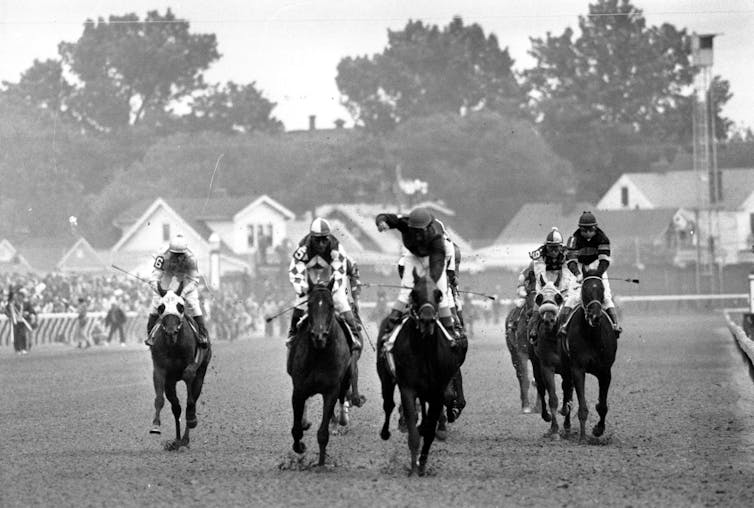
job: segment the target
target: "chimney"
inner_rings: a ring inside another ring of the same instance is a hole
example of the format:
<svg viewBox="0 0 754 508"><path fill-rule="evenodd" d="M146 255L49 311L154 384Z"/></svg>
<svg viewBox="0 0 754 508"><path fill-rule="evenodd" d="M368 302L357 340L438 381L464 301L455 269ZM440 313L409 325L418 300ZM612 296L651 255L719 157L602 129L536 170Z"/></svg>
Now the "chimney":
<svg viewBox="0 0 754 508"><path fill-rule="evenodd" d="M312 131L316 130L316 115L309 115L309 130Z"/></svg>

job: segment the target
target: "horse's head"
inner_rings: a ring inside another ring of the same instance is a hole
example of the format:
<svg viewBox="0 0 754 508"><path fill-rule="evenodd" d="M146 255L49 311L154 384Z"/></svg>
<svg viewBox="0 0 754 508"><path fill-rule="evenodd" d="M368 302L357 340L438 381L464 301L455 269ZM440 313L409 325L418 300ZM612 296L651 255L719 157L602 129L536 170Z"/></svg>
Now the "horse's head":
<svg viewBox="0 0 754 508"><path fill-rule="evenodd" d="M175 343L182 325L185 307L185 301L180 295L170 290L166 290L163 295L157 309L161 319L161 326L170 343Z"/></svg>
<svg viewBox="0 0 754 508"><path fill-rule="evenodd" d="M335 308L332 294L332 290L334 283L334 279L330 279L326 283L322 281L315 283L310 282L307 306L308 311L308 327L313 344L315 349L324 349L326 345L333 326L335 314Z"/></svg>
<svg viewBox="0 0 754 508"><path fill-rule="evenodd" d="M604 297L604 285L601 277L587 274L584 278L581 287L581 294L582 304L585 310L585 314L587 322L591 327L597 326L600 320L602 313L602 309Z"/></svg>
<svg viewBox="0 0 754 508"><path fill-rule="evenodd" d="M426 336L434 334L435 330L436 322L438 318L438 309L439 303L442 298L442 292L431 278L426 276L419 276L414 268L413 274L414 280L414 286L410 294L411 306L410 313L416 323L421 335Z"/></svg>
<svg viewBox="0 0 754 508"><path fill-rule="evenodd" d="M547 280L540 273L540 288L537 293L535 298L535 302L539 308L539 312L542 324L544 325L546 331L552 331L555 327L557 323L557 316L560 308L564 301L563 297L557 286L561 277L560 273L555 282Z"/></svg>

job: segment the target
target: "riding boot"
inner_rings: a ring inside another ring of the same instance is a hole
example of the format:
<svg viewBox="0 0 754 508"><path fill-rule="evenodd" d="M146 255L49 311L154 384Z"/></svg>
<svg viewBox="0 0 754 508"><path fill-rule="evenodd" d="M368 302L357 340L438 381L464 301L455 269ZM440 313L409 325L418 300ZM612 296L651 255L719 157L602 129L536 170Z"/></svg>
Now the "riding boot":
<svg viewBox="0 0 754 508"><path fill-rule="evenodd" d="M457 309L457 311L456 311L459 321L460 324L462 328L465 328L465 323L462 309Z"/></svg>
<svg viewBox="0 0 754 508"><path fill-rule="evenodd" d="M198 343L198 347L204 349L208 348L209 343L208 332L202 315L197 315L192 317L197 325L198 330L197 339Z"/></svg>
<svg viewBox="0 0 754 508"><path fill-rule="evenodd" d="M455 327L454 322L452 316L440 317L440 322L449 334L451 338L451 347L455 347L461 337Z"/></svg>
<svg viewBox="0 0 754 508"><path fill-rule="evenodd" d="M560 326L558 332L558 336L565 337L566 333L566 326L572 310L570 307L563 307L560 313Z"/></svg>
<svg viewBox="0 0 754 508"><path fill-rule="evenodd" d="M529 321L528 326L528 339L531 344L536 344L537 340L537 331L540 319L540 315L538 311L533 311L532 316Z"/></svg>
<svg viewBox="0 0 754 508"><path fill-rule="evenodd" d="M153 343L152 330L156 324L159 318L159 315L150 313L148 317L147 330L147 338L144 342L147 346L152 347Z"/></svg>
<svg viewBox="0 0 754 508"><path fill-rule="evenodd" d="M304 309L294 308L292 314L291 321L286 341L286 345L289 349L295 338L297 331L298 324L304 314Z"/></svg>
<svg viewBox="0 0 754 508"><path fill-rule="evenodd" d="M616 313L615 312L615 308L611 307L612 308L605 308L605 311L613 322L613 328L616 335L616 339L619 338L623 328L619 325Z"/></svg>
<svg viewBox="0 0 754 508"><path fill-rule="evenodd" d="M352 350L361 350L363 347L363 340L360 332L361 328L356 322L354 315L352 311L346 311L341 314L341 316L351 332L354 338L354 342L352 346Z"/></svg>

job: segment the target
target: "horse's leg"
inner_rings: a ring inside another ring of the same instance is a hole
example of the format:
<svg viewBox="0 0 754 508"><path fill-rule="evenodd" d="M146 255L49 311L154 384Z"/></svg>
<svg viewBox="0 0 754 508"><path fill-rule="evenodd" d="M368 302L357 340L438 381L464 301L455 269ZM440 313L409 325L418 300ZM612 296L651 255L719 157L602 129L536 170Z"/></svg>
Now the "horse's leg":
<svg viewBox="0 0 754 508"><path fill-rule="evenodd" d="M455 403L455 420L459 417L466 405L466 402L463 389L463 379L462 374L460 366L457 372L453 379L456 394Z"/></svg>
<svg viewBox="0 0 754 508"><path fill-rule="evenodd" d="M558 434L559 428L556 415L558 407L558 399L557 395L553 368L549 365L540 364L541 373L548 396L549 413L551 417L549 434L556 437Z"/></svg>
<svg viewBox="0 0 754 508"><path fill-rule="evenodd" d="M543 376L539 358L536 356L532 356L532 367L537 393L538 405L540 409L541 418L546 422L551 422L551 416L549 412L545 401L546 385Z"/></svg>
<svg viewBox="0 0 754 508"><path fill-rule="evenodd" d="M190 428L195 428L198 424L198 420L196 416L196 404L202 392L204 379L211 355L210 349L208 348L203 362L198 368L189 388L187 383L187 397L186 420L187 429ZM188 436L188 432L186 430L186 436Z"/></svg>
<svg viewBox="0 0 754 508"><path fill-rule="evenodd" d="M409 475L411 475L418 472L418 457L420 437L417 426L416 393L411 389L405 389L401 388L401 402L408 431L408 444L410 453L411 467Z"/></svg>
<svg viewBox="0 0 754 508"><path fill-rule="evenodd" d="M344 426L348 425L349 421L349 409L350 405L348 396L350 389L350 381L349 377L350 373L347 373L342 382L338 396L338 400L340 408L338 422L339 425Z"/></svg>
<svg viewBox="0 0 754 508"><path fill-rule="evenodd" d="M366 400L366 398L361 395L358 386L358 379L359 375L358 368L358 361L361 355L361 350L359 349L353 351L351 357L351 404L357 407L361 407Z"/></svg>
<svg viewBox="0 0 754 508"><path fill-rule="evenodd" d="M164 406L165 372L161 369L153 368L153 383L155 394L154 405L155 411L152 424L151 434L161 434L160 425L161 425L160 416L161 411Z"/></svg>
<svg viewBox="0 0 754 508"><path fill-rule="evenodd" d="M603 373L598 377L599 391L598 404L597 402L596 409L600 417L598 423L593 427L592 434L596 437L600 437L604 433L605 427L605 418L608 411L607 397L609 388L611 381L611 372L608 370L607 372Z"/></svg>
<svg viewBox="0 0 754 508"><path fill-rule="evenodd" d="M587 405L585 395L585 370L580 367L572 367L572 377L578 400L579 405L578 412L578 416L580 424L580 441L584 441L586 439L585 426L589 411Z"/></svg>
<svg viewBox="0 0 754 508"><path fill-rule="evenodd" d="M175 424L176 436L174 444L174 448L180 447L181 437L180 418L182 410L176 391L176 385L177 381L175 379L171 379L166 382L165 389L165 395L171 405L172 413L174 417Z"/></svg>
<svg viewBox="0 0 754 508"><path fill-rule="evenodd" d="M567 372L563 369L561 386L563 395L563 402L560 413L564 418L563 428L566 433L570 430L571 426L571 420L570 422L572 404L573 388L570 372Z"/></svg>
<svg viewBox="0 0 754 508"><path fill-rule="evenodd" d="M323 409L321 425L317 433L317 438L319 446L319 459L318 466L325 466L326 449L329 439L329 416L333 413L337 398L337 392L331 392L323 395Z"/></svg>
<svg viewBox="0 0 754 508"><path fill-rule="evenodd" d="M447 425L446 427L447 419L445 414L442 410L438 420L437 429L435 435L436 439L444 442L447 438Z"/></svg>
<svg viewBox="0 0 754 508"><path fill-rule="evenodd" d="M306 396L301 391L294 388L292 396L293 424L291 432L294 442L292 448L295 453L301 454L306 450L306 446L301 440L303 436L303 428L302 424L304 416L304 408L306 400Z"/></svg>
<svg viewBox="0 0 754 508"><path fill-rule="evenodd" d="M395 407L393 396L396 382L388 370L383 355L378 354L377 365L378 376L380 380L383 401L384 421L383 426L380 432L380 437L385 440L389 439L391 434L389 428L390 420L392 412Z"/></svg>
<svg viewBox="0 0 754 508"><path fill-rule="evenodd" d="M436 432L436 426L443 408L442 398L438 397L429 402L429 408L426 416L422 423L422 432L423 442L421 452L419 459L419 465L418 474L423 477L426 473L426 465L430 448L435 438Z"/></svg>

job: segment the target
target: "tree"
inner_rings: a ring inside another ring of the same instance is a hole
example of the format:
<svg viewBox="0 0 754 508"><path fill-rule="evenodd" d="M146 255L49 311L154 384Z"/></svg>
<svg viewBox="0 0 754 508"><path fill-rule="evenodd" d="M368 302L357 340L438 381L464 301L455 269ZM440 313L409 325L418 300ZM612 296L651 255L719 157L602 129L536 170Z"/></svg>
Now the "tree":
<svg viewBox="0 0 754 508"><path fill-rule="evenodd" d="M169 8L163 16L157 11L149 11L143 21L135 14L112 16L106 21L100 17L96 22L87 19L81 36L75 43L61 42L58 47L60 60L36 61L17 84L4 83L10 93L23 97L33 104L62 110L92 131L107 132L151 120L160 123L176 102L205 87L202 74L219 56L215 34L191 34L188 21L177 19ZM73 78L69 83L65 78L68 74Z"/></svg>
<svg viewBox="0 0 754 508"><path fill-rule="evenodd" d="M229 81L225 86L216 85L209 87L206 93L197 94L193 100L191 113L183 118L191 130L210 130L228 132L251 132L255 131L272 132L278 132L282 130L284 124L271 115L276 104L264 98L261 92L255 86L255 82L244 86Z"/></svg>
<svg viewBox="0 0 754 508"><path fill-rule="evenodd" d="M506 50L501 50L496 35L487 36L477 23L465 27L460 17L456 17L443 30L434 25L426 25L420 21L409 21L402 31L388 31L388 44L383 53L368 57L346 57L339 63L336 81L346 106L355 120L372 131L386 132L405 119L437 113L461 113L483 109L493 111L516 111L524 100L512 70L513 61Z"/></svg>
<svg viewBox="0 0 754 508"><path fill-rule="evenodd" d="M525 203L531 201L566 201L571 194L574 184L574 173L569 163L555 155L528 120L506 116L498 113L481 111L464 116L444 114L412 119L399 126L389 138L388 149L391 159L400 163L407 178L417 178L429 183L430 197L443 198L457 213L457 223L465 237L490 238L500 233L507 221Z"/></svg>
<svg viewBox="0 0 754 508"><path fill-rule="evenodd" d="M633 146L660 143L690 144L691 127L692 85L694 70L690 60L690 38L685 30L679 30L669 24L648 27L642 13L627 0L599 0L589 6L589 16L579 16L579 37L568 27L559 37L547 33L546 38L532 38L530 54L536 59L536 65L524 73L525 87L530 93L533 114L538 118L541 131L557 152L572 162L582 173L582 183L587 192L600 193L620 174L628 170L646 169L648 161L632 159ZM715 101L718 133L723 138L731 122L720 117L720 111L730 96L728 82L717 77L712 86Z"/></svg>

